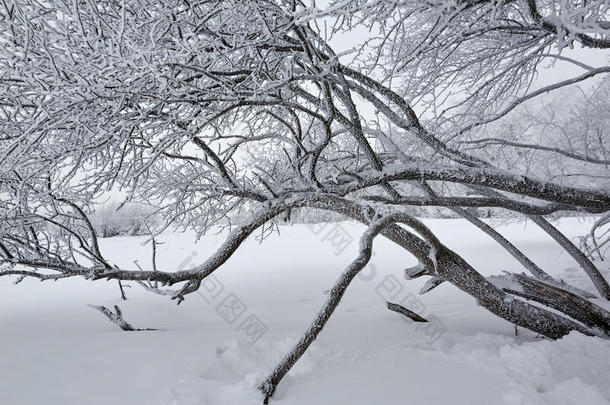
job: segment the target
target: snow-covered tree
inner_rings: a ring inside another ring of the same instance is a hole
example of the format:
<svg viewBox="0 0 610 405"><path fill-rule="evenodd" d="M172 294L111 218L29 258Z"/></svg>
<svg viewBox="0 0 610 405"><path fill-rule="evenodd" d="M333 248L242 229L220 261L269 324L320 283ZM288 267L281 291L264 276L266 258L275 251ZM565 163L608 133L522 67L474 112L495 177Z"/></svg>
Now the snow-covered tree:
<svg viewBox="0 0 610 405"><path fill-rule="evenodd" d="M325 210L370 225L362 237L360 254L341 276L310 329L261 386L268 400L284 375L321 331L353 277L368 263L374 238L380 233L413 254L421 264L407 271L408 277L431 276L431 288L445 281L473 296L479 304L500 317L554 339L576 330L592 335L610 336L610 313L589 301L590 295L551 277L495 230L476 218L468 209L490 207L530 217L577 260L603 298L610 299L610 286L586 255L542 216L558 212L607 214L610 210L610 194L591 175L569 178L567 169L550 177L540 164L503 165L505 153L542 150L559 158L582 159L607 178L608 136L605 123L581 141L585 123L556 121L563 127L556 137L533 125L522 134L500 137L487 132L527 101L574 83L605 77L610 66L594 67L563 53L567 48L610 49L609 5L598 1L473 0L397 1L336 0L322 7L293 0L224 0L197 2L189 0L116 0L57 2L22 0L0 4L0 275L54 280L71 277L138 281L144 288L181 300L198 289L202 280L218 269L251 233L299 210ZM166 221L150 233L178 225L204 232L220 225L233 227L225 243L205 261L185 270L118 268L101 253L91 216L96 202L111 190L120 190L131 201L153 205ZM486 278L403 209L406 205L447 207L468 219L504 246L531 273ZM576 65L585 73L534 89L531 82L549 61ZM333 45L343 37L365 27L372 36L353 50L337 54ZM607 122L607 109L598 109L600 122ZM523 130L517 122L510 131Z"/></svg>

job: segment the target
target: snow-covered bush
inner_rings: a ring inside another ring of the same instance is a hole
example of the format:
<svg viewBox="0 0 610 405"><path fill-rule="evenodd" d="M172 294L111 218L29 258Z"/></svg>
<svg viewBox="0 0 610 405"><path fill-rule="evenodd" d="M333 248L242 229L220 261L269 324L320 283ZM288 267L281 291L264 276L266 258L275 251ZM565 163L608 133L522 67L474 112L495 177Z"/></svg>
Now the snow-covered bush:
<svg viewBox="0 0 610 405"><path fill-rule="evenodd" d="M153 214L153 208L144 204L134 203L119 204L118 202L111 202L98 207L91 216L91 221L94 228L100 237L110 237L122 235L134 236L148 234L147 224L149 228L156 222Z"/></svg>

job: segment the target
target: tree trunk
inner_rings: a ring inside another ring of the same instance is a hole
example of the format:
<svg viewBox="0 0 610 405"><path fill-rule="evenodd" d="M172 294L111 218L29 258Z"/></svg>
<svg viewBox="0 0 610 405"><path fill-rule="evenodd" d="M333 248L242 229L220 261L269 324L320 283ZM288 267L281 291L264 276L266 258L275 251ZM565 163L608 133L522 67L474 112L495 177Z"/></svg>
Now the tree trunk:
<svg viewBox="0 0 610 405"><path fill-rule="evenodd" d="M606 336L597 329L590 328L558 314L515 298L493 284L473 269L463 258L440 243L427 227L417 220L405 214L395 214L381 219L371 220L375 214L352 202L336 197L329 197L313 202L314 207L342 213L370 226L360 239L360 254L344 271L330 291L328 299L303 335L292 349L275 368L259 388L265 395L264 403L267 404L282 379L317 337L327 323L354 277L364 268L370 259L373 239L380 233L409 251L417 257L425 268L432 269L436 276L450 282L477 299L478 303L493 313L516 325L522 326L553 339L559 338L575 330L587 335ZM583 298L549 285L545 293L547 305L554 306L555 300L570 301L571 305L559 307L585 321L589 325L595 327L603 326L607 334L610 330L610 326L607 321L610 317L605 311L590 303L587 308L578 309L579 300L587 301ZM419 237L396 224L401 221L412 227L422 237ZM536 294L537 301L545 303Z"/></svg>
<svg viewBox="0 0 610 405"><path fill-rule="evenodd" d="M546 309L535 306L509 295L493 285L457 254L443 245L436 251L436 266L431 266L429 256L428 245L412 233L397 225L393 224L386 227L380 233L413 254L427 268L435 267L437 275L475 298L479 304L493 313L508 321L553 339L560 338L574 329L588 335L598 334L585 326ZM346 199L329 196L313 204L315 207L334 211L354 219L364 224L370 224L371 220L375 214L372 208L365 208Z"/></svg>
<svg viewBox="0 0 610 405"><path fill-rule="evenodd" d="M562 312L567 315L589 327L594 328L598 328L606 334L610 336L610 312L571 292L557 287L551 284L531 278L523 274L511 274L501 277L508 277L517 284L517 288L504 287L503 290L510 293L530 300L535 301ZM492 284L494 277L491 277Z"/></svg>

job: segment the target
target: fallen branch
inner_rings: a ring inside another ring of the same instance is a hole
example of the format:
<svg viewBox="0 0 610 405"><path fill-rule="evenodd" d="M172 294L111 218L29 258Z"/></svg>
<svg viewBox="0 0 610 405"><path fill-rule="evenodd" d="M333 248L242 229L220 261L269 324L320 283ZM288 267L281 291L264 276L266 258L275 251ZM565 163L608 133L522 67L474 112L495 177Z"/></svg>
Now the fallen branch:
<svg viewBox="0 0 610 405"><path fill-rule="evenodd" d="M119 326L122 330L127 331L151 331L157 329L150 328L146 328L142 329L134 327L123 319L122 313L120 309L116 304L114 307L116 313L103 306L88 305L88 306L97 310L107 316L109 320Z"/></svg>
<svg viewBox="0 0 610 405"><path fill-rule="evenodd" d="M398 304L394 303L387 302L387 308L392 311L399 313L407 317L416 322L428 322L428 320L427 320L416 313Z"/></svg>

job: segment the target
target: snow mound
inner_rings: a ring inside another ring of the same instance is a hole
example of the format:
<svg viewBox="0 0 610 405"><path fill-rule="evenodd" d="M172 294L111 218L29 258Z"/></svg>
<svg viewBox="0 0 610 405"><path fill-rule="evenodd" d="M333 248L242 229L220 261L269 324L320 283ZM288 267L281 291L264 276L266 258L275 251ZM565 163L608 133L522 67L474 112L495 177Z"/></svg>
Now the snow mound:
<svg viewBox="0 0 610 405"><path fill-rule="evenodd" d="M165 403L175 405L241 404L245 405L262 403L262 394L256 390L258 385L266 378L273 368L292 347L297 340L296 336L289 336L275 340L266 340L253 345L241 339L232 339L216 347L214 359L209 362L201 364L195 377L181 381L175 386L168 390ZM311 380L315 375L315 371L324 367L323 362L333 357L317 344L314 344L291 370L282 382L274 396L276 401L284 397L285 392L290 389L291 381L296 378L300 381Z"/></svg>
<svg viewBox="0 0 610 405"><path fill-rule="evenodd" d="M509 390L503 394L503 403L510 405L599 405L610 404L610 386L607 379L610 374L610 344L606 341L598 338L585 336L576 331L557 341L542 340L526 342L520 344L510 337L485 334L478 334L471 337L465 337L444 349L444 356L456 359L488 369L492 372L504 377L508 383Z"/></svg>

